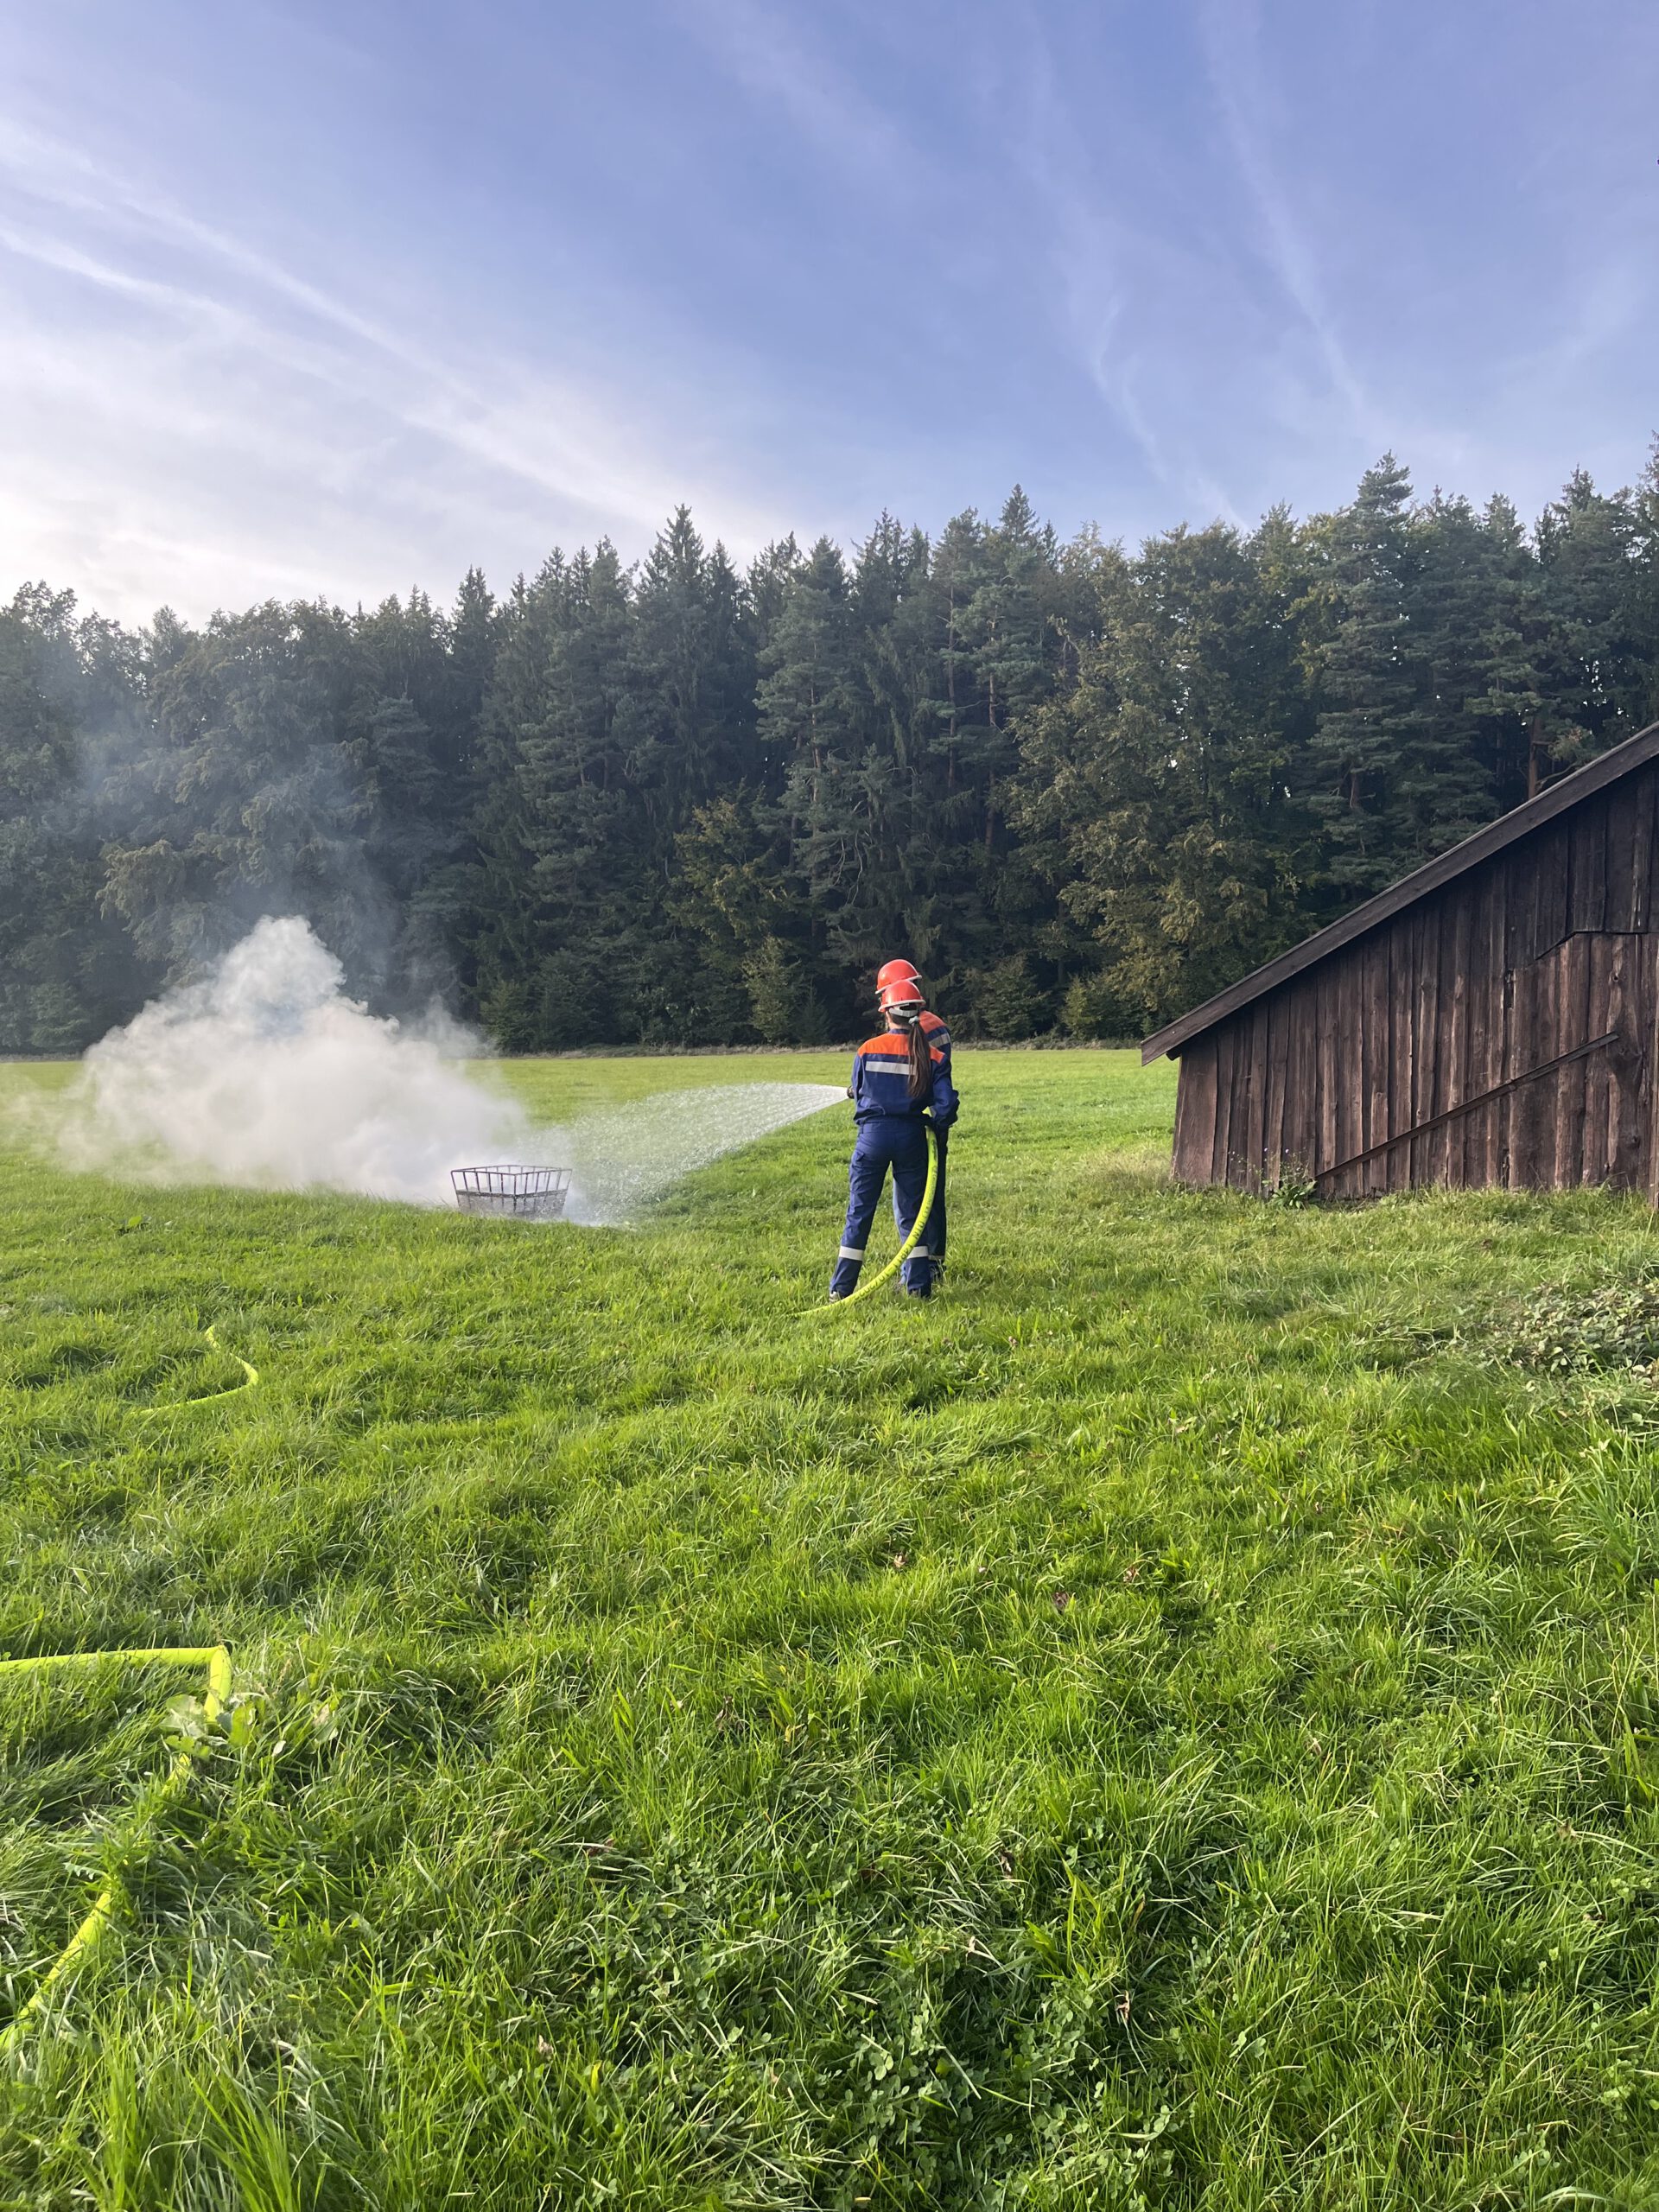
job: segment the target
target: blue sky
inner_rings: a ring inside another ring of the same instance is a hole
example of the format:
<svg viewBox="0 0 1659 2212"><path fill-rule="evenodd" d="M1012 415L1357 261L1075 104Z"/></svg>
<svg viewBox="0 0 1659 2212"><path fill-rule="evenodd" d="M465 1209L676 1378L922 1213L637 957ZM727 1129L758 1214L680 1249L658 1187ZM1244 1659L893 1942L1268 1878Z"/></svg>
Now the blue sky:
<svg viewBox="0 0 1659 2212"><path fill-rule="evenodd" d="M1643 0L295 0L207 8L175 0L14 0L0 21L0 591L38 575L124 617L320 592L352 605L417 582L445 596L474 561L501 588L549 550L610 535L633 556L678 499L741 556L787 530L855 540L883 506L932 528L964 505L995 508L1015 480L1065 533L1094 520L1109 537L1341 501L1369 461L1392 447L1426 490L1508 491L1531 513L1580 463L1611 485L1639 473L1659 416L1659 5Z"/></svg>

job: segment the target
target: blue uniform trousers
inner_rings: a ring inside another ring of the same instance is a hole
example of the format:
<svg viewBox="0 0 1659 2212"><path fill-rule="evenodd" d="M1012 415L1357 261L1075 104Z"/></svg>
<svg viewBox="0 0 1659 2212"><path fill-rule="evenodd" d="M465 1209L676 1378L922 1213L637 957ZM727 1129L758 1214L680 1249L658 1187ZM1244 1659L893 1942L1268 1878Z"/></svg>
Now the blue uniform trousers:
<svg viewBox="0 0 1659 2212"><path fill-rule="evenodd" d="M831 1296L846 1296L856 1287L871 1229L889 1166L893 1173L894 1216L901 1240L907 1236L920 1209L926 1182L928 1138L920 1118L896 1116L859 1123L849 1172L849 1196L842 1246L830 1285ZM933 1280L931 1213L929 1224L902 1271L906 1287L930 1294Z"/></svg>
<svg viewBox="0 0 1659 2212"><path fill-rule="evenodd" d="M949 1131L938 1128L936 1134L938 1150L938 1168L935 1196L924 1239L938 1268L942 1269L946 1255L946 1177Z"/></svg>

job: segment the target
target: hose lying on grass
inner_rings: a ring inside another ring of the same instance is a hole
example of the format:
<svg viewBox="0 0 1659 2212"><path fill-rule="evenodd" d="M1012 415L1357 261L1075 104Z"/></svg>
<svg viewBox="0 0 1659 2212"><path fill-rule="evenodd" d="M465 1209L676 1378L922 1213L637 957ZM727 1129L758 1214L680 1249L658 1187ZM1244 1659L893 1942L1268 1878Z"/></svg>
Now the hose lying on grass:
<svg viewBox="0 0 1659 2212"><path fill-rule="evenodd" d="M911 1230L893 1258L874 1275L866 1280L843 1299L826 1300L809 1310L817 1313L842 1309L884 1284L909 1257L927 1224L937 1190L939 1156L938 1134L931 1125L925 1123L928 1143L928 1167L921 1205Z"/></svg>
<svg viewBox="0 0 1659 2212"><path fill-rule="evenodd" d="M223 1645L200 1648L168 1648L71 1653L0 1661L0 1676L29 1670L117 1662L126 1664L206 1665L208 1679L203 1710L210 1722L217 1718L230 1694L230 1655ZM67 1943L0 2037L0 2056L11 2055L29 2027L58 1987L92 1952L112 1922L118 1903L118 1878L110 1878ZM193 1768L193 1753L188 1747L179 1752L160 1782L141 1799L130 1831L135 1834L150 1823L181 1791Z"/></svg>
<svg viewBox="0 0 1659 2212"><path fill-rule="evenodd" d="M139 1409L143 1417L151 1417L181 1409L219 1402L257 1386L261 1379L257 1369L237 1354L232 1352L231 1356L244 1370L245 1381L225 1389L191 1398ZM216 1325L210 1325L204 1332L206 1340L216 1351L221 1350L216 1334Z"/></svg>
<svg viewBox="0 0 1659 2212"><path fill-rule="evenodd" d="M60 1654L0 1661L0 1676L34 1669L112 1662L126 1664L205 1665L208 1673L204 1709L209 1722L216 1719L230 1693L230 1656L226 1646L192 1648L161 1648ZM118 1886L112 1878L96 1897L92 1906L27 2001L0 2035L0 2056L10 2055L32 2020L55 1990L98 1942L113 1918ZM188 1748L179 1753L158 1785L143 1799L133 1826L138 1828L155 1818L181 1789L193 1767L192 1753ZM232 1353L245 1374L242 1382L202 1396L138 1409L142 1417L155 1416L235 1396L259 1384L259 1372L252 1363ZM220 1350L214 1324L204 1331L205 1340L217 1351Z"/></svg>

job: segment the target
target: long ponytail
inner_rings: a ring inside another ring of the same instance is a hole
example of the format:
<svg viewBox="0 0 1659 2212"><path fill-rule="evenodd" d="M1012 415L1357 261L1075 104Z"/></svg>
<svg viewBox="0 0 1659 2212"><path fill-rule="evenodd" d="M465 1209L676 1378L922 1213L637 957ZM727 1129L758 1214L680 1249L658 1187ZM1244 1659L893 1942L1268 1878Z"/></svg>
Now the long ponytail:
<svg viewBox="0 0 1659 2212"><path fill-rule="evenodd" d="M911 1014L906 1020L909 1061L908 1095L912 1101L928 1096L932 1086L931 1053L918 1014Z"/></svg>

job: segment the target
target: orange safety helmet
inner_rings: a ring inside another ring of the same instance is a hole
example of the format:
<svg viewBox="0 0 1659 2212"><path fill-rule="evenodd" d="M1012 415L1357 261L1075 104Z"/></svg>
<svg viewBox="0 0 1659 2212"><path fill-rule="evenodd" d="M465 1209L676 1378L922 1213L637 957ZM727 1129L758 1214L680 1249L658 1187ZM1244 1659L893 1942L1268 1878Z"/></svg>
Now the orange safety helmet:
<svg viewBox="0 0 1659 2212"><path fill-rule="evenodd" d="M878 1006L884 1014L902 1007L920 1007L924 1001L919 982L912 972L909 976L895 975L878 990Z"/></svg>
<svg viewBox="0 0 1659 2212"><path fill-rule="evenodd" d="M891 984L901 981L919 983L919 971L906 959L893 959L884 963L878 971L875 979L879 994L886 991Z"/></svg>

